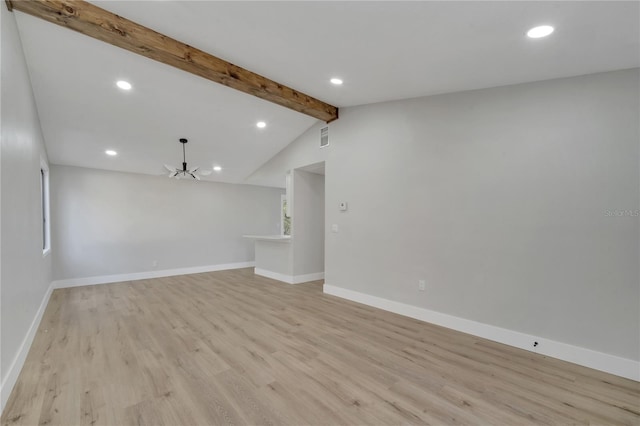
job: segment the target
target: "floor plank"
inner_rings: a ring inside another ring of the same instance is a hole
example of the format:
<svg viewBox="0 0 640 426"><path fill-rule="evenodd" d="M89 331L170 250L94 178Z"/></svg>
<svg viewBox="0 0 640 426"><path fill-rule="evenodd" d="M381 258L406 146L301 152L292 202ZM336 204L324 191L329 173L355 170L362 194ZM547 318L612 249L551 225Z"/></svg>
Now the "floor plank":
<svg viewBox="0 0 640 426"><path fill-rule="evenodd" d="M492 424L613 424L640 425L640 383L322 294L322 282L292 286L254 275L251 268L175 277L54 290L24 366L1 419L2 426L33 425L237 425Z"/></svg>

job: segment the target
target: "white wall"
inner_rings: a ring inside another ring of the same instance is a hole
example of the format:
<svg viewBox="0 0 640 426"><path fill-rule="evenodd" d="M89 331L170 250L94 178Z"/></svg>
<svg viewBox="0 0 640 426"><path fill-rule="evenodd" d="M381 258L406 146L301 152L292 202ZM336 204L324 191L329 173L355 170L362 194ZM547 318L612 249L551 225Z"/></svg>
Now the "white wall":
<svg viewBox="0 0 640 426"><path fill-rule="evenodd" d="M293 267L293 276L313 274L324 272L324 252L325 228L324 223L325 201L325 189L324 176L300 170L293 170L293 196L292 200L294 205L292 221Z"/></svg>
<svg viewBox="0 0 640 426"><path fill-rule="evenodd" d="M1 272L0 276L1 334L0 366L2 381L1 400L3 409L27 352L20 350L25 346L28 351L30 341L23 345L41 304L46 297L51 278L51 255L43 258L40 179L40 161L47 158L35 103L14 17L3 4L0 8L1 22L1 180Z"/></svg>
<svg viewBox="0 0 640 426"><path fill-rule="evenodd" d="M256 270L261 270L271 272L289 277L293 277L293 254L291 241L273 241L255 240L255 246L256 250L255 257Z"/></svg>
<svg viewBox="0 0 640 426"><path fill-rule="evenodd" d="M208 182L204 181L172 180L162 176L151 176L63 166L51 166L52 234L54 256L53 275L57 280L213 265L254 261L254 241L241 237L245 234L279 234L281 189Z"/></svg>
<svg viewBox="0 0 640 426"><path fill-rule="evenodd" d="M246 183L257 185L262 185L283 188L286 186L285 180L286 172L293 169L325 161L332 153L331 146L320 149L320 129L328 125L323 122L318 122L302 135L259 168L250 176L246 179ZM328 137L332 140L332 132Z"/></svg>
<svg viewBox="0 0 640 426"><path fill-rule="evenodd" d="M639 73L637 69L341 109L341 118L330 125L330 148L317 149L320 123L312 128L251 176L247 181L278 185L287 169L326 160L326 228L338 223L341 232L327 235L325 280L331 285L633 360L640 360L640 336L639 217L609 217L607 211L639 209ZM419 278L428 281L425 293L416 291ZM338 209L339 201L349 201L349 211L343 214Z"/></svg>

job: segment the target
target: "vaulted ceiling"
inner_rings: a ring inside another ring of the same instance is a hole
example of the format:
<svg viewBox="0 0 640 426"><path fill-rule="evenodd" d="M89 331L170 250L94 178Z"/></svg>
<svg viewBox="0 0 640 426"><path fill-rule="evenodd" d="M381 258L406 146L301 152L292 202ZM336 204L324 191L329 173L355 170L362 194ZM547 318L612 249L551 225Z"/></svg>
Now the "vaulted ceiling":
<svg viewBox="0 0 640 426"><path fill-rule="evenodd" d="M334 105L341 107L448 92L490 87L640 66L639 2L311 2L104 1L92 3L207 52ZM182 153L177 139L188 137L187 162L205 167L222 166L223 170L208 177L213 180L239 183L313 124L315 119L15 11L51 163L162 175L164 163L179 165ZM532 40L524 36L529 27L550 23L557 29L550 38ZM116 80L128 80L134 88L126 93L116 88ZM342 87L329 84L331 76L344 79ZM104 155L106 148L118 151L116 158ZM254 125L260 120L268 124L263 130Z"/></svg>

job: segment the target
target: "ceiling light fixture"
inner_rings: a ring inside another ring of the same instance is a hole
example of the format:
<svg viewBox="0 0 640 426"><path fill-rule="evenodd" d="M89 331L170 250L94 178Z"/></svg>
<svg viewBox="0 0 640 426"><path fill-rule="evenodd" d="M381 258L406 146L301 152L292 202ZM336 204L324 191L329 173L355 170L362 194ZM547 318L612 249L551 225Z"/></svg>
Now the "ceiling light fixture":
<svg viewBox="0 0 640 426"><path fill-rule="evenodd" d="M222 170L222 167L218 166L214 166L213 169L214 171L219 172Z"/></svg>
<svg viewBox="0 0 640 426"><path fill-rule="evenodd" d="M343 84L343 80L339 78L335 78L335 77L330 79L330 82L335 85L341 85Z"/></svg>
<svg viewBox="0 0 640 426"><path fill-rule="evenodd" d="M183 138L179 139L179 141L182 144L183 156L182 168L176 168L165 164L164 167L170 172L168 176L170 178L174 178L178 179L191 177L196 180L200 180L199 174L204 176L209 175L212 171L199 171L200 168L197 166L192 169L188 169L186 159L185 147L188 141L187 139Z"/></svg>
<svg viewBox="0 0 640 426"><path fill-rule="evenodd" d="M117 152L113 150L106 150L105 153L106 154L110 156L116 156L117 154Z"/></svg>
<svg viewBox="0 0 640 426"><path fill-rule="evenodd" d="M129 82L122 80L120 80L116 82L116 84L120 89L125 90L129 90L133 87L132 86Z"/></svg>
<svg viewBox="0 0 640 426"><path fill-rule="evenodd" d="M544 26L539 26L532 28L527 32L527 36L530 38L542 38L547 36L553 33L555 29L551 26L547 25L542 25Z"/></svg>
<svg viewBox="0 0 640 426"><path fill-rule="evenodd" d="M256 126L259 128L265 128L266 126L266 122L262 121L260 121L256 123Z"/></svg>

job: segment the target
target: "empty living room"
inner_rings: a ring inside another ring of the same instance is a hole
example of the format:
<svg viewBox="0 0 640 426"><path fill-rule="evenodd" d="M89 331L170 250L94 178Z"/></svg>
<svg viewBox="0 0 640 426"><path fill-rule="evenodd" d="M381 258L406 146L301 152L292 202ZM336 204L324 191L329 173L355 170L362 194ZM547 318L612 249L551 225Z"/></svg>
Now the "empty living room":
<svg viewBox="0 0 640 426"><path fill-rule="evenodd" d="M0 3L0 133L0 426L257 425L640 425L640 1L162 1L6 0Z"/></svg>

